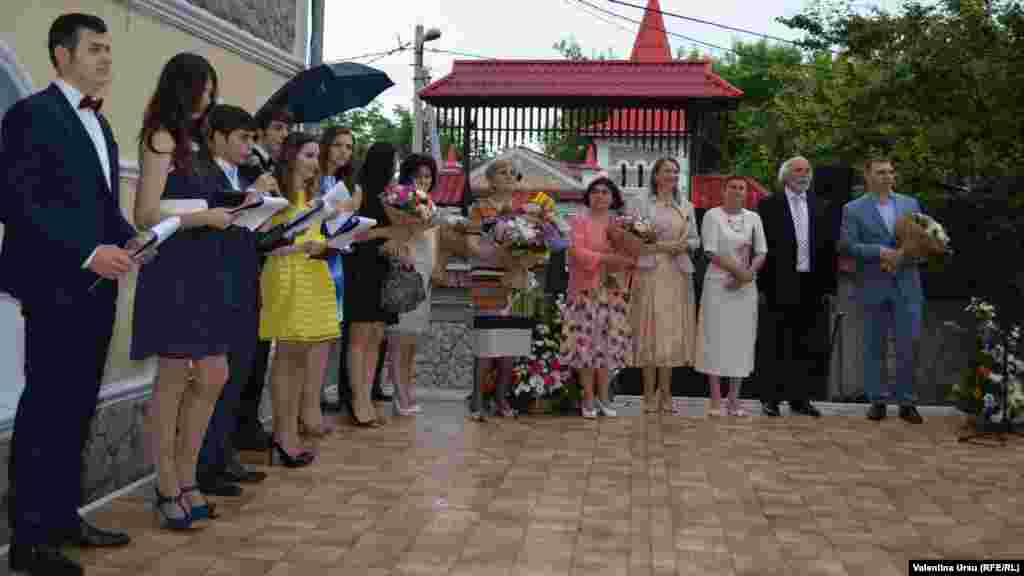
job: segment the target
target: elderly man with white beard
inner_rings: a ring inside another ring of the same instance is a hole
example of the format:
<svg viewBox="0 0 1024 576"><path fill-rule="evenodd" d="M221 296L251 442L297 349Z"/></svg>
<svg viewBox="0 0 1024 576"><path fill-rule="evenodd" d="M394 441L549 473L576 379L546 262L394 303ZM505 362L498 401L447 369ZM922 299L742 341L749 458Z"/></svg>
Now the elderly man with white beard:
<svg viewBox="0 0 1024 576"><path fill-rule="evenodd" d="M788 401L791 413L820 417L821 413L810 402L820 361L828 351L817 330L824 308L824 297L832 283L835 259L823 201L811 192L813 172L808 159L798 156L784 162L779 171L779 182L785 192L762 199L757 209L762 219L768 246L768 257L760 275L759 286L764 293L769 331L761 341L771 350L764 357L771 359L762 378L760 394L763 414L770 416L780 416L780 401Z"/></svg>

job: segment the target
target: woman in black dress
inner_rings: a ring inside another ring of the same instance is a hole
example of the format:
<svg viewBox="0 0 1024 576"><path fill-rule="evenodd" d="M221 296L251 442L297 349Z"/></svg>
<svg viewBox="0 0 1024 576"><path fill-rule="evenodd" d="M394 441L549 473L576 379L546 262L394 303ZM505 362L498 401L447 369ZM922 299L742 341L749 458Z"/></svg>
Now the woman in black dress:
<svg viewBox="0 0 1024 576"><path fill-rule="evenodd" d="M376 413L370 398L371 368L377 366L386 324L397 324L399 315L385 311L381 305L383 284L390 269L389 256L399 254L399 248L411 238L411 229L403 226L392 226L379 197L392 181L397 163L396 149L390 143L375 143L370 148L358 175L358 185L364 190L358 215L376 220L377 225L355 244L353 253L344 255L345 290L344 295L344 318L349 323L350 335L348 368L351 391L351 414L356 425L366 427L377 426Z"/></svg>
<svg viewBox="0 0 1024 576"><path fill-rule="evenodd" d="M217 76L210 63L197 54L179 53L163 68L156 91L147 107L140 136L141 175L135 209L135 223L141 228L149 228L169 215L181 215L181 228L161 246L158 255L139 275L135 297L131 357L136 360L159 356L159 369L147 420L157 472L157 508L166 529L188 529L194 521L215 517L210 506L196 488L196 467L199 449L216 402L229 374L226 357L230 340L230 311L219 235L234 220L226 208L218 208L220 190L212 179L199 176L195 143L206 112L217 93ZM196 378L189 379L190 362L194 365Z"/></svg>

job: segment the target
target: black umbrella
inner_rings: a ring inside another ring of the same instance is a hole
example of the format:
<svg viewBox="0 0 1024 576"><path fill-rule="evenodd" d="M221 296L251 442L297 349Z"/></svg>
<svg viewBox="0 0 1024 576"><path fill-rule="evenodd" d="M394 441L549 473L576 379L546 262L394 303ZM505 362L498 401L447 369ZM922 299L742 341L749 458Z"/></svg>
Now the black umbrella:
<svg viewBox="0 0 1024 576"><path fill-rule="evenodd" d="M282 86L258 112L257 118L285 106L292 115L296 123L309 123L325 119L351 109L365 106L394 83L384 72L362 64L350 62L324 64L302 71Z"/></svg>

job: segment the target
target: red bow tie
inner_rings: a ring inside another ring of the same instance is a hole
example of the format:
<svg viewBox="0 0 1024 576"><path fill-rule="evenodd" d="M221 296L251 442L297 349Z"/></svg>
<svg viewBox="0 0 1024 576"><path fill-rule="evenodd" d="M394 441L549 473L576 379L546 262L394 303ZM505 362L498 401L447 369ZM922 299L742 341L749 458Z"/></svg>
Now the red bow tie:
<svg viewBox="0 0 1024 576"><path fill-rule="evenodd" d="M103 99L97 99L90 96L85 96L80 102L79 109L85 109L87 108L93 110L94 113L99 113L103 103Z"/></svg>

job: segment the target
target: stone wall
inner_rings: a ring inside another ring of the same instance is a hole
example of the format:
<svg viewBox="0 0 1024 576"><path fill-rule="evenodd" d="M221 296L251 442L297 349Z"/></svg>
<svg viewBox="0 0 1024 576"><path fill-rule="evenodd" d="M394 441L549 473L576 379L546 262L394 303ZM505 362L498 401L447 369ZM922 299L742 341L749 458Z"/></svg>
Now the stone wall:
<svg viewBox="0 0 1024 576"><path fill-rule="evenodd" d="M234 24L243 30L278 47L287 52L292 53L296 35L296 0L188 0L190 4L207 10L217 16Z"/></svg>
<svg viewBox="0 0 1024 576"><path fill-rule="evenodd" d="M453 322L435 322L431 326L430 339L418 348L415 363L415 375L417 387L448 389L471 390L473 382L473 356L470 330L466 324Z"/></svg>
<svg viewBox="0 0 1024 576"><path fill-rule="evenodd" d="M99 407L91 425L90 437L82 454L83 480L81 489L83 505L95 501L152 473L154 467L147 462L143 431L144 413L148 397L124 399ZM0 495L0 517L7 518L9 489L8 467L10 451L10 437L0 441ZM9 542L9 528L6 521L0 522L0 546Z"/></svg>
<svg viewBox="0 0 1024 576"><path fill-rule="evenodd" d="M148 461L145 445L144 420L148 396L143 398L123 400L99 408L92 422L90 437L82 454L83 463L82 502L86 503L96 500L153 472L153 467Z"/></svg>

